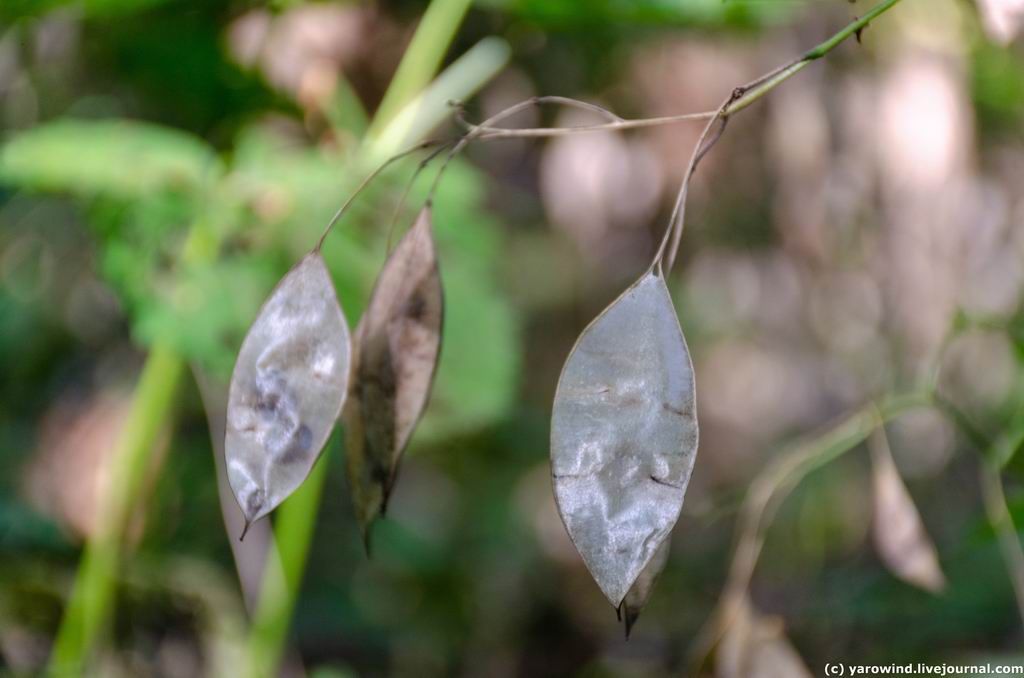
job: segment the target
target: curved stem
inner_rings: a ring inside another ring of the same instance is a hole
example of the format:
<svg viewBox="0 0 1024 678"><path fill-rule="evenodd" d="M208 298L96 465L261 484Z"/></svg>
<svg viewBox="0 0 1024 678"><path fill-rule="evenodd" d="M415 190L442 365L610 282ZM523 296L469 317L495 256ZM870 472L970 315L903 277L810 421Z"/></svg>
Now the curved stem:
<svg viewBox="0 0 1024 678"><path fill-rule="evenodd" d="M335 213L326 226L313 251L320 252L326 238L334 226L353 202L371 182L393 163L414 153L436 145L442 145L450 142L438 140L428 140L419 143L412 147L392 156L383 162L367 176L362 181L356 189Z"/></svg>
<svg viewBox="0 0 1024 678"><path fill-rule="evenodd" d="M936 405L969 441L979 454L979 481L984 508L990 525L997 539L1002 557L1012 586L1020 618L1024 624L1024 554L1015 524L1006 502L1001 473L1002 463L1007 457L1007 449L1015 450L1024 435L1024 417L1019 414L1012 420L1006 431L993 439L980 430L966 413L949 400L937 395Z"/></svg>
<svg viewBox="0 0 1024 678"><path fill-rule="evenodd" d="M826 40L807 51L801 57L774 69L745 86L746 91L721 112L721 117L727 117L748 107L814 61L823 57L849 38L860 33L876 18L896 5L900 0L883 0L862 16L851 22ZM716 117L718 111L699 112L641 119L620 119L607 124L562 128L507 129L491 127L484 123L470 127L483 132L479 140L560 136L573 133L607 131L619 131L657 126L692 120L706 120Z"/></svg>
<svg viewBox="0 0 1024 678"><path fill-rule="evenodd" d="M598 113L612 119L611 125L624 125L629 123L613 112L596 104L560 96L537 96L517 103L499 112L477 125L468 122L462 114L461 104L454 102L456 108L455 119L468 130L459 140L449 153L436 176L427 197L427 205L431 203L440 181L451 160L456 156L471 142L478 139L483 140L532 136L540 136L531 134L515 134L521 131L536 131L534 130L511 130L493 127L495 124L533 106L548 104L553 104L574 107ZM569 128L560 128L563 132L586 131L586 127L571 127Z"/></svg>
<svg viewBox="0 0 1024 678"><path fill-rule="evenodd" d="M774 459L751 483L740 512L736 539L727 579L718 603L694 641L690 659L692 675L699 675L705 661L735 618L740 602L747 592L764 543L765 533L783 500L809 473L835 460L861 443L879 426L911 410L932 406L934 402L931 392L911 392L887 398L878 404L869 404L820 436Z"/></svg>
<svg viewBox="0 0 1024 678"><path fill-rule="evenodd" d="M671 245L668 250L670 254L666 268L666 273L670 272L673 265L680 241L684 223L686 200L691 179L700 160L706 155L721 136L724 131L728 118L724 116L724 112L736 96L735 91L720 107L705 127L697 141L682 182L664 235L654 258L655 264L661 264L666 252L666 248L671 237ZM714 126L720 121L721 125L717 134L709 139L709 134Z"/></svg>
<svg viewBox="0 0 1024 678"><path fill-rule="evenodd" d="M686 201L691 180L698 164L717 142L721 137L731 114L743 108L736 105L752 92L768 87L767 91L797 71L793 65L804 62L798 61L793 64L781 66L740 87L735 88L730 95L714 113L699 138L680 187L669 221L669 225L655 258L655 262L659 264L664 256L666 243L671 233L671 244L668 248L669 255L666 268L669 273L674 265L685 223L685 215ZM718 121L720 125L714 136L709 138L709 133Z"/></svg>
<svg viewBox="0 0 1024 678"><path fill-rule="evenodd" d="M454 157L460 153L465 146L477 137L481 136L482 132L474 128L462 136L446 157L434 180L428 193L426 204L430 205L443 174ZM482 123L483 128L492 125L530 107L536 105L544 99L540 97L534 97L513 105L490 117Z"/></svg>
<svg viewBox="0 0 1024 678"><path fill-rule="evenodd" d="M746 108L814 61L826 55L851 36L857 35L873 20L902 0L883 0L865 14L795 60L774 69L747 84L735 89L723 105L716 110L635 120L623 119L607 109L590 103L559 96L538 96L514 104L479 124L471 124L462 116L460 106L455 119L468 130L454 145L438 172L428 194L427 205L431 202L441 178L452 159L472 141L481 140L552 137L578 133L634 129L657 126L691 120L709 120L696 147L677 197L668 228L651 266L661 264L666 252L670 253L666 268L672 270L682 233L686 199L692 175L700 161L717 141L724 129L724 122L732 115ZM572 106L600 113L612 119L610 123L560 128L505 129L493 125L532 106L546 103ZM359 193L390 164L415 152L435 145L451 143L436 140L423 142L388 159L369 175L330 220L313 251L319 251L331 229ZM724 121L718 134L705 144L716 121Z"/></svg>
<svg viewBox="0 0 1024 678"><path fill-rule="evenodd" d="M407 200L409 194L416 181L422 173L435 158L456 141L452 140L445 143L435 149L425 158L421 161L407 182L397 203L389 225L386 242L386 247L387 253L391 251L392 240L394 231L401 212Z"/></svg>
<svg viewBox="0 0 1024 678"><path fill-rule="evenodd" d="M1003 488L1002 478L998 466L983 458L979 463L979 477L984 505L989 522L997 537L1002 556L1011 581L1020 618L1024 624L1024 553L1016 526L1007 504Z"/></svg>
<svg viewBox="0 0 1024 678"><path fill-rule="evenodd" d="M510 129L484 126L483 124L470 126L483 132L479 139L484 140L516 138L536 138L562 136L570 134L587 132L618 131L660 126L679 122L709 119L715 115L714 111L701 112L639 119L623 119L612 123L566 127L529 128L521 129Z"/></svg>
<svg viewBox="0 0 1024 678"><path fill-rule="evenodd" d="M851 36L858 35L873 20L897 4L901 0L883 0L861 17L851 22L839 31L795 60L774 69L743 86L737 87L717 110L636 120L623 119L608 110L596 105L560 96L535 97L510 106L479 124L473 124L464 119L460 105L454 117L467 131L449 153L437 174L428 194L427 205L431 202L441 178L452 159L474 140L551 137L578 133L604 131L619 131L700 119L709 120L698 141L679 190L667 228L651 266L663 267L669 273L674 264L684 227L685 205L691 179L700 161L711 149L720 137L730 116L746 108L814 61L826 55ZM531 106L546 103L567 105L597 112L612 118L611 123L561 128L543 128L511 129L495 127L495 124ZM714 136L709 135L718 121L722 125ZM667 253L669 259L662 265Z"/></svg>
<svg viewBox="0 0 1024 678"><path fill-rule="evenodd" d="M455 107L455 120L468 132L477 131L481 133L481 139L496 139L514 135L518 132L530 132L531 134L520 136L542 136L532 133L539 130L557 133L587 130L590 126L562 128L543 128L522 130L494 127L483 123L478 125L470 122L465 118L462 102L451 102ZM613 122L607 124L619 129L628 128L639 123L649 123L649 120L626 120L610 110L599 105L567 97L554 95L536 96L530 100L534 105L545 104L557 104L576 108L593 112L608 118ZM605 128L607 125L599 125L595 127ZM691 116L681 116L687 118Z"/></svg>

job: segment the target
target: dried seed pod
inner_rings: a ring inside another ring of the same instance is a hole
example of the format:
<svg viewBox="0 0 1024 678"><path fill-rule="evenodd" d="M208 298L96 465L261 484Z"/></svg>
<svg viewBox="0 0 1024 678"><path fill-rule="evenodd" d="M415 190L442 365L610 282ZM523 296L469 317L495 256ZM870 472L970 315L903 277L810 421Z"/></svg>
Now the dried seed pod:
<svg viewBox="0 0 1024 678"><path fill-rule="evenodd" d="M752 605L745 595L736 602L735 613L724 632L716 653L715 678L811 678L811 673L786 637L781 619L762 616Z"/></svg>
<svg viewBox="0 0 1024 678"><path fill-rule="evenodd" d="M666 566L669 558L671 538L667 537L662 541L660 546L627 593L622 603L620 610L624 621L626 638L628 639L632 628L649 599L658 578Z"/></svg>
<svg viewBox="0 0 1024 678"><path fill-rule="evenodd" d="M248 525L272 511L305 480L328 438L341 409L348 387L351 352L349 331L328 272L319 253L314 251L301 260L280 282L258 314L241 347L230 384L225 445L228 479Z"/></svg>
<svg viewBox="0 0 1024 678"><path fill-rule="evenodd" d="M563 369L556 392L552 415L551 458L556 500L568 533L602 591L616 609L677 521L695 458L698 438L693 371L688 350L660 269L654 266L596 318L580 336Z"/></svg>
<svg viewBox="0 0 1024 678"><path fill-rule="evenodd" d="M880 429L871 440L874 494L874 506L873 535L876 548L882 560L892 573L908 583L936 594L945 588L946 580L939 564L936 550L924 527L922 520L892 458L884 433Z"/></svg>
<svg viewBox="0 0 1024 678"><path fill-rule="evenodd" d="M424 208L414 225L402 239L384 264L357 332L357 354L354 380L344 415L348 472L356 514L366 539L371 523L384 511L395 480L401 456L428 401L440 351L443 316L443 293L432 232L429 208Z"/></svg>

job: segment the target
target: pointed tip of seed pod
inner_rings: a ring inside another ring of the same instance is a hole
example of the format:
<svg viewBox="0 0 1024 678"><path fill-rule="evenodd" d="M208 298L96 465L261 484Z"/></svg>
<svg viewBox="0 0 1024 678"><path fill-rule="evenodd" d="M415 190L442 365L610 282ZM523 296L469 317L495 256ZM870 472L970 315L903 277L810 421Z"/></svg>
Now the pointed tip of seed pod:
<svg viewBox="0 0 1024 678"><path fill-rule="evenodd" d="M625 638L628 641L630 637L632 629L639 616L639 612L631 609L627 609L624 616Z"/></svg>
<svg viewBox="0 0 1024 678"><path fill-rule="evenodd" d="M252 523L249 518L246 518L243 529L239 537L239 542L243 541Z"/></svg>

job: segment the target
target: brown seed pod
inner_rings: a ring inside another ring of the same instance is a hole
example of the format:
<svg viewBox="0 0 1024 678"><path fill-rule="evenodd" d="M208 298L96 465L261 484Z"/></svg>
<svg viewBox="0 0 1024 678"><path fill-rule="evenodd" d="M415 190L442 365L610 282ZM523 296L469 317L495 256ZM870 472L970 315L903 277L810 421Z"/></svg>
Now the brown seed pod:
<svg viewBox="0 0 1024 678"><path fill-rule="evenodd" d="M871 439L871 450L873 473L874 501L873 538L880 558L893 574L908 583L933 593L939 593L945 588L946 580L939 563L936 548L927 533L919 513L894 462L884 433L879 429Z"/></svg>
<svg viewBox="0 0 1024 678"><path fill-rule="evenodd" d="M758 612L744 593L736 602L735 612L723 634L716 653L714 678L811 678L811 673L786 636L782 620L776 617L767 617Z"/></svg>
<svg viewBox="0 0 1024 678"><path fill-rule="evenodd" d="M432 232L430 209L424 208L414 225L402 239L384 264L356 334L357 355L354 380L344 415L349 480L356 514L366 539L372 522L385 511L401 457L428 401L440 352L443 315L443 293Z"/></svg>

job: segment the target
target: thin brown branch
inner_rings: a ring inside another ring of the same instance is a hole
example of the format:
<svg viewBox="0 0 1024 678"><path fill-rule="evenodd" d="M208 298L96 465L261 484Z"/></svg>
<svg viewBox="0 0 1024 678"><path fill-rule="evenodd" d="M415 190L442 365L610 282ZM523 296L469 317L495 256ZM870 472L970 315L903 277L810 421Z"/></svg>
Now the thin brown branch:
<svg viewBox="0 0 1024 678"><path fill-rule="evenodd" d="M811 472L833 461L859 445L880 425L910 410L932 405L931 393L916 392L886 399L878 405L869 404L819 436L776 458L752 482L740 511L734 551L726 581L718 604L695 639L691 652L691 675L700 675L700 669L734 619L748 591L764 542L765 534L779 507L792 490Z"/></svg>

